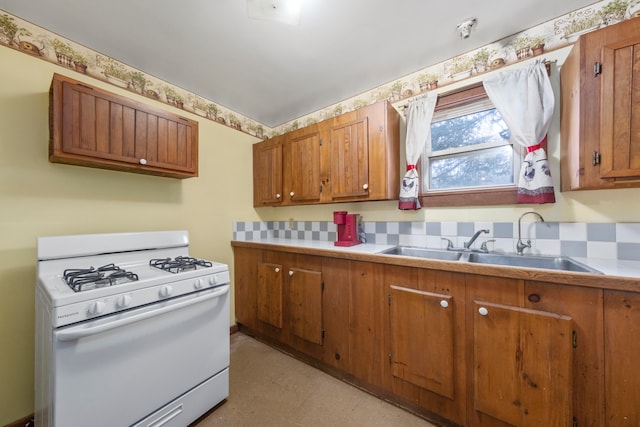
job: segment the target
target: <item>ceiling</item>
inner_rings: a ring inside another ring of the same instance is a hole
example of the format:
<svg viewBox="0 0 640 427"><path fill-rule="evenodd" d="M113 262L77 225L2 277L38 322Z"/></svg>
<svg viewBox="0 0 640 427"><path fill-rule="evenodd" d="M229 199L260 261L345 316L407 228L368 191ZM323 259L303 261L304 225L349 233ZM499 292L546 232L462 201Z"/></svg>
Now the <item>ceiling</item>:
<svg viewBox="0 0 640 427"><path fill-rule="evenodd" d="M302 0L300 24L296 26L248 17L246 0L44 0L40 1L0 0L0 9L207 99L267 126L274 127L445 60L594 3L594 0L452 0L439 2L423 0ZM471 17L477 18L477 26L468 39L458 37L455 26ZM275 5L283 0L271 0Z"/></svg>

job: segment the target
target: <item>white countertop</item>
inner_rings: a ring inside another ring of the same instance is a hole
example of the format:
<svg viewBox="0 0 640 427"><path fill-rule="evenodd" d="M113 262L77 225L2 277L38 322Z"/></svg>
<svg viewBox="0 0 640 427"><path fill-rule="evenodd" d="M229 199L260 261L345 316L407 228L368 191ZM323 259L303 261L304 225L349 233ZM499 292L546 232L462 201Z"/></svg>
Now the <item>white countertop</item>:
<svg viewBox="0 0 640 427"><path fill-rule="evenodd" d="M397 245L386 245L365 243L352 246L335 246L333 241L302 240L275 238L259 239L248 242L296 247L314 249L321 249L357 253L374 254L396 246Z"/></svg>
<svg viewBox="0 0 640 427"><path fill-rule="evenodd" d="M340 246L335 246L332 241L303 240L272 238L250 241L254 243L267 244L314 249L322 249L336 251L341 251L354 253L375 254L391 248L397 245L387 245L366 243L348 247ZM640 261L633 261L613 260L593 258L571 257L573 259L588 266L596 269L605 275L632 278L640 278Z"/></svg>

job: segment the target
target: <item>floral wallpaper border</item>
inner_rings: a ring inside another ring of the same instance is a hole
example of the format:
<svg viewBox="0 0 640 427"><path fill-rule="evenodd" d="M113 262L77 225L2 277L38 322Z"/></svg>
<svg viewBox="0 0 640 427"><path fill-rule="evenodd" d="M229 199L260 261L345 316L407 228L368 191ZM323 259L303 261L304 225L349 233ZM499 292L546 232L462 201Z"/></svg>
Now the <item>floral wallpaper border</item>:
<svg viewBox="0 0 640 427"><path fill-rule="evenodd" d="M628 19L640 16L640 0L604 0L483 47L423 69L404 77L351 98L273 128L270 128L190 92L154 77L57 35L42 28L0 10L0 44L114 85L192 113L262 139L300 128L385 99L395 104L434 89L474 76L572 44L582 34Z"/></svg>

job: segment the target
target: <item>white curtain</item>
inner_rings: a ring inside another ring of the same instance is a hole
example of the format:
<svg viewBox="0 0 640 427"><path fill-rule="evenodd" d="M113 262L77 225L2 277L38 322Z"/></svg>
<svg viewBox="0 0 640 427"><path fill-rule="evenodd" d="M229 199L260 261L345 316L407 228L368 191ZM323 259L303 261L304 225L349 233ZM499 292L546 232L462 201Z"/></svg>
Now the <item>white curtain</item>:
<svg viewBox="0 0 640 427"><path fill-rule="evenodd" d="M518 203L555 203L554 187L544 146L547 141L547 134L553 114L555 100L548 74L545 65L541 61L537 61L529 67L520 69L505 71L486 79L483 83L488 96L501 115L511 132L511 140L527 149L518 180Z"/></svg>
<svg viewBox="0 0 640 427"><path fill-rule="evenodd" d="M426 144L430 143L431 133L431 122L437 99L437 94L431 91L427 95L410 101L408 107L406 141L406 159L407 165L406 172L401 184L398 209L403 210L417 210L421 208L419 201L419 183L420 181L416 166Z"/></svg>

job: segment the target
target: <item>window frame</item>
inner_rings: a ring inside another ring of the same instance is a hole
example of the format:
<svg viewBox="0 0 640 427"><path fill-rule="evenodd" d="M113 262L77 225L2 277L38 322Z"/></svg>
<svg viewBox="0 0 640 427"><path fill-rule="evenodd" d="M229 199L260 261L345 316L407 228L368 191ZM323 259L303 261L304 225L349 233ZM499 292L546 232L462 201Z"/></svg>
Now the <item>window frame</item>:
<svg viewBox="0 0 640 427"><path fill-rule="evenodd" d="M487 188L463 190L439 190L431 192L424 192L422 186L419 196L421 204L426 207L496 205L516 204L517 200L517 175L519 171L515 171L516 179L513 185L504 186L493 188ZM435 111L439 111L445 109L453 108L475 102L488 98L482 82L479 82L468 86L438 95L438 99L435 107ZM418 167L423 163L421 158ZM521 155L515 151L513 155ZM419 171L421 176L423 171Z"/></svg>

